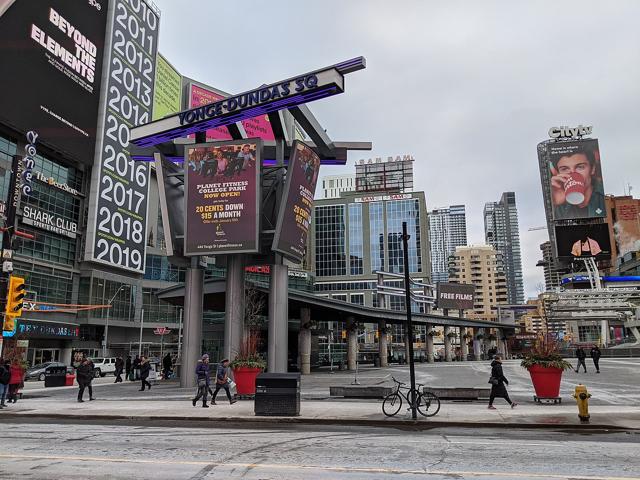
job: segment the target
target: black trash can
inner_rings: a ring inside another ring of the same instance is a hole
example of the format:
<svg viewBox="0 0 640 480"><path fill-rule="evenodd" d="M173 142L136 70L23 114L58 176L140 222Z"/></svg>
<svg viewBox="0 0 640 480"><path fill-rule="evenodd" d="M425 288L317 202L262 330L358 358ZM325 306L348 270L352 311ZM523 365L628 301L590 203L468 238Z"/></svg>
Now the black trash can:
<svg viewBox="0 0 640 480"><path fill-rule="evenodd" d="M256 381L256 390L254 408L256 416L299 416L300 412L300 373L264 373L257 376Z"/></svg>
<svg viewBox="0 0 640 480"><path fill-rule="evenodd" d="M45 378L44 387L58 387L66 385L66 374L67 370L66 366L50 366L45 369Z"/></svg>

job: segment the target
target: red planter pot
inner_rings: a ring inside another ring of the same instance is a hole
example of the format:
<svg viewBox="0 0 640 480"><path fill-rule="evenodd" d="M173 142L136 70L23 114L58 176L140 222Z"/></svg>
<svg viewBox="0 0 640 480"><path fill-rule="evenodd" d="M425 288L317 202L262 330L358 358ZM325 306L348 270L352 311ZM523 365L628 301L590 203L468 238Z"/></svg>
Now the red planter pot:
<svg viewBox="0 0 640 480"><path fill-rule="evenodd" d="M563 370L559 368L549 368L538 365L534 365L528 369L530 374L531 378L537 397L546 398L555 398L559 397L560 386Z"/></svg>
<svg viewBox="0 0 640 480"><path fill-rule="evenodd" d="M239 367L233 369L234 378L238 395L251 395L255 394L256 386L256 376L261 373L263 369L257 368Z"/></svg>

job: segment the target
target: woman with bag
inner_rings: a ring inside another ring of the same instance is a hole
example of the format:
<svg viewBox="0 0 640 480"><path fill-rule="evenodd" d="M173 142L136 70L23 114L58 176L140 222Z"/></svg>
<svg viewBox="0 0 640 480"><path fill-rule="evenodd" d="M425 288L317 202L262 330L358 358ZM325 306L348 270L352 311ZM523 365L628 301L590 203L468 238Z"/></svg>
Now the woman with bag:
<svg viewBox="0 0 640 480"><path fill-rule="evenodd" d="M195 407L198 400L202 397L202 408L210 408L207 404L207 395L210 383L209 355L204 354L198 364L195 371L197 378L197 383L198 389L196 397L192 401L192 405Z"/></svg>
<svg viewBox="0 0 640 480"><path fill-rule="evenodd" d="M24 375L25 371L20 362L19 358L15 357L12 362L10 369L9 391L8 400L9 404L12 400L15 405L17 401L18 394L20 389L24 387Z"/></svg>
<svg viewBox="0 0 640 480"><path fill-rule="evenodd" d="M516 403L511 401L508 394L505 384L508 385L509 383L506 377L504 376L502 366L502 361L501 357L496 355L491 365L492 369L491 372L491 376L488 383L492 385L491 390L488 409L496 409L493 405L494 400L496 397L505 399L510 404L512 408L517 407Z"/></svg>

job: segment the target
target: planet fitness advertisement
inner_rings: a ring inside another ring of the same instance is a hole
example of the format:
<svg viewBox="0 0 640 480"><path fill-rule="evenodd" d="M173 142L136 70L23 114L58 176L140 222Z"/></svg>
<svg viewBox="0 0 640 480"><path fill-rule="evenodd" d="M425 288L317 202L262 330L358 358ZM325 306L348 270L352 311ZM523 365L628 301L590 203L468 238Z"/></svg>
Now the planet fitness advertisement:
<svg viewBox="0 0 640 480"><path fill-rule="evenodd" d="M258 253L260 182L261 150L261 139L246 139L246 140L197 144L185 149L185 256L199 255L241 253Z"/></svg>
<svg viewBox="0 0 640 480"><path fill-rule="evenodd" d="M309 227L313 206L313 202L320 165L320 158L310 147L297 140L293 145L289 163L285 188L279 212L272 249L297 262L301 261L305 254Z"/></svg>

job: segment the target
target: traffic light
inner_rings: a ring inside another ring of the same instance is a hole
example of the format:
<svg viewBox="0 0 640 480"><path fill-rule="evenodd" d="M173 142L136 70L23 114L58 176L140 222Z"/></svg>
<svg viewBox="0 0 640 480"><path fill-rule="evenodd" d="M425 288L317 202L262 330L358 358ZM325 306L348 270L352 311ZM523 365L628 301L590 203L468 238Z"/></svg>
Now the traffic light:
<svg viewBox="0 0 640 480"><path fill-rule="evenodd" d="M21 316L23 307L23 300L25 296L25 282L24 278L12 275L10 277L5 312L7 316L17 317Z"/></svg>
<svg viewBox="0 0 640 480"><path fill-rule="evenodd" d="M15 329L15 317L10 315L6 315L4 319L3 327L3 331L9 332L13 332Z"/></svg>

